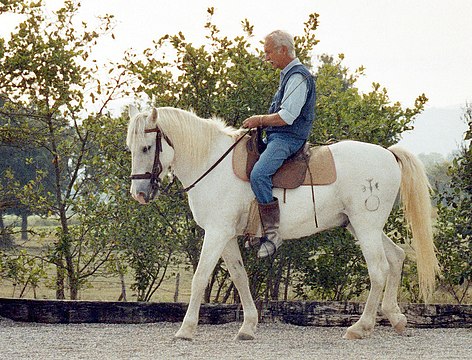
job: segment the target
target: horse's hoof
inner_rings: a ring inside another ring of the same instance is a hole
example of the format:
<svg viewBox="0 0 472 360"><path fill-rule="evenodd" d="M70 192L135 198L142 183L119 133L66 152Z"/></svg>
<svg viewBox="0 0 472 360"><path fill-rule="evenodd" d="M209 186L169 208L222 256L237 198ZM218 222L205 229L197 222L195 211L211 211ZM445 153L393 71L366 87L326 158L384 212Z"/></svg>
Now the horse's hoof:
<svg viewBox="0 0 472 360"><path fill-rule="evenodd" d="M191 341L193 340L193 337L191 335L185 334L179 330L174 336L174 339L180 340Z"/></svg>
<svg viewBox="0 0 472 360"><path fill-rule="evenodd" d="M406 318L404 315L403 317L397 324L393 326L394 330L399 334L403 334L406 328L407 322Z"/></svg>
<svg viewBox="0 0 472 360"><path fill-rule="evenodd" d="M362 336L359 334L355 332L349 330L344 334L343 338L349 340L357 340L362 339Z"/></svg>
<svg viewBox="0 0 472 360"><path fill-rule="evenodd" d="M235 340L239 341L254 340L255 338L255 336L251 334L245 333L238 333L235 339Z"/></svg>
<svg viewBox="0 0 472 360"><path fill-rule="evenodd" d="M184 337L175 335L174 338L176 340L190 341L193 341L193 338L188 337Z"/></svg>

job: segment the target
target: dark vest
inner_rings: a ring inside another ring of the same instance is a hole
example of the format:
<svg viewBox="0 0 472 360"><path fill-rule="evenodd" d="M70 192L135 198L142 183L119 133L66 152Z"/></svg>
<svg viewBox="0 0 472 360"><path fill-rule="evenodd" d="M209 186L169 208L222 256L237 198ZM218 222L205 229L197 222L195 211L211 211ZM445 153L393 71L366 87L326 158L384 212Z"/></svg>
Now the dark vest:
<svg viewBox="0 0 472 360"><path fill-rule="evenodd" d="M315 116L314 112L316 97L316 93L314 77L305 66L299 64L292 67L282 79L279 88L272 101L269 111L269 113L277 113L280 109L282 100L284 96L285 89L288 79L295 73L300 73L306 79L308 92L307 93L307 97L299 115L295 120L292 125L278 126L271 126L266 128L266 134L275 133L281 133L286 134L291 137L303 140L307 139L310 133Z"/></svg>

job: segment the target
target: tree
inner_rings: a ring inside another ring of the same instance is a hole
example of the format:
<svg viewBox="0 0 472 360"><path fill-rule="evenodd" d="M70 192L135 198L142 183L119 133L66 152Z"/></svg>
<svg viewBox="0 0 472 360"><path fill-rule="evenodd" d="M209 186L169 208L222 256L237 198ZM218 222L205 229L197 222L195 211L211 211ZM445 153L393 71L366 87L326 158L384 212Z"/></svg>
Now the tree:
<svg viewBox="0 0 472 360"><path fill-rule="evenodd" d="M448 190L438 194L438 214L436 244L439 254L438 258L443 269L441 283L459 304L466 300L472 286L472 160L472 150L470 143L472 136L472 105L467 103L464 112L464 119L468 124L469 128L464 135L465 139L469 141L469 145L464 146L459 156L454 159L450 169L451 180Z"/></svg>
<svg viewBox="0 0 472 360"><path fill-rule="evenodd" d="M53 186L52 171L53 167L51 163L47 161L47 153L43 150L32 148L27 144L20 144L0 146L0 169L3 171L11 171L15 179L20 183L17 185L22 187L27 186L29 182L35 180L38 172L46 174L41 183L47 191L53 191ZM11 198L12 205L2 211L5 213L12 213L22 218L21 225L21 240L28 240L27 217L32 214L30 208L21 203L21 199L17 199ZM7 177L2 177L2 181L9 181ZM0 126L3 125L0 120Z"/></svg>
<svg viewBox="0 0 472 360"><path fill-rule="evenodd" d="M82 263L81 252L85 231L77 231L70 226L75 204L89 179L86 175L84 165L89 153L89 146L93 136L89 130L89 124L100 120L107 103L120 85L118 80L111 86L103 86L93 77L96 67L87 67L86 62L97 39L111 30L112 16L106 16L97 30L89 30L86 24L79 26L72 21L79 5L69 0L54 14L54 18L48 19L43 12L42 1L16 1L2 2L1 12L10 11L22 12L26 18L19 26L6 45L2 38L0 42L0 94L8 94L1 114L10 121L1 127L2 142L20 139L35 148L44 150L46 156L45 163L52 164L53 190L49 191L43 183L47 176L44 171L38 171L36 178L17 191L17 198L34 211L56 217L59 222L56 242L49 253L50 259L57 268L56 297L61 299L65 297L65 277L67 277L71 299L77 298L82 276L86 267L96 264L88 259ZM87 96L95 100L101 92L104 98L103 104L97 115L83 120L81 116ZM93 91L87 92L91 84L97 84Z"/></svg>

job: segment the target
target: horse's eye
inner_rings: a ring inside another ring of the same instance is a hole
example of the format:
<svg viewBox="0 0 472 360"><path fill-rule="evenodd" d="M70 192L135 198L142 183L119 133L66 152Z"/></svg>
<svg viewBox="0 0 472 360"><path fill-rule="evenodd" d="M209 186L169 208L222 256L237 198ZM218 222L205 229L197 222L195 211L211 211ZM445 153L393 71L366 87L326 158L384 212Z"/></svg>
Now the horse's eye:
<svg viewBox="0 0 472 360"><path fill-rule="evenodd" d="M143 153L145 153L151 149L151 148L150 144L149 146L143 148Z"/></svg>

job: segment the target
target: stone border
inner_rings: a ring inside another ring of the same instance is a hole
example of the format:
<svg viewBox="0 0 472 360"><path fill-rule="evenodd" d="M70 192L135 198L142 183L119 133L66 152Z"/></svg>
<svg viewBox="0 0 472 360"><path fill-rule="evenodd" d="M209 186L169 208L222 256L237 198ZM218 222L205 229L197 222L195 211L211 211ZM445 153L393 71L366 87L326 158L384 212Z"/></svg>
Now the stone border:
<svg viewBox="0 0 472 360"><path fill-rule="evenodd" d="M0 316L16 321L44 323L112 323L119 324L165 322L180 322L183 318L188 304L178 303L105 302L87 301L32 300L22 299L0 298ZM295 302L271 301L257 303L261 322L281 321L285 323L303 326L349 326L359 319L364 307L364 303L344 302L327 302L303 301ZM407 315L409 327L438 328L463 327L472 329L472 305L429 304L401 304L402 311ZM237 321L242 321L243 314L241 304L203 304L200 313L200 324L220 324ZM378 324L388 325L388 321L379 312Z"/></svg>

